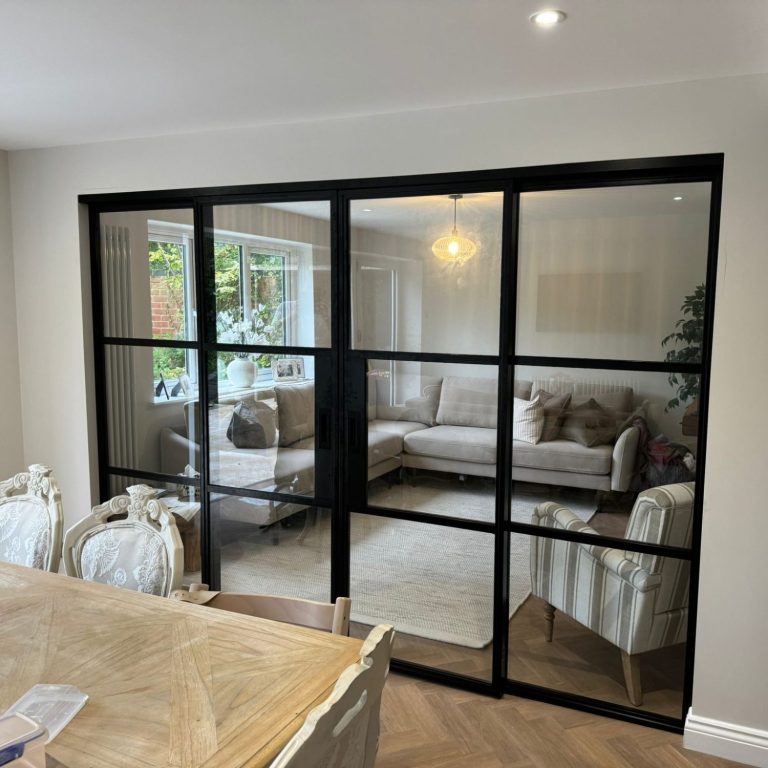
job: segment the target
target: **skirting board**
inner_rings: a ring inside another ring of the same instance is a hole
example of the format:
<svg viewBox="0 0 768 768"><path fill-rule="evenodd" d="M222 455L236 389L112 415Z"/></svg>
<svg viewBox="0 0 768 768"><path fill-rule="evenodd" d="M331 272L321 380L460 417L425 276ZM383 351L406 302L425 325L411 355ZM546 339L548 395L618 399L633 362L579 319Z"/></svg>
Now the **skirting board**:
<svg viewBox="0 0 768 768"><path fill-rule="evenodd" d="M693 711L689 709L684 732L684 744L685 748L709 754L760 768L768 768L768 731L752 728L694 715Z"/></svg>

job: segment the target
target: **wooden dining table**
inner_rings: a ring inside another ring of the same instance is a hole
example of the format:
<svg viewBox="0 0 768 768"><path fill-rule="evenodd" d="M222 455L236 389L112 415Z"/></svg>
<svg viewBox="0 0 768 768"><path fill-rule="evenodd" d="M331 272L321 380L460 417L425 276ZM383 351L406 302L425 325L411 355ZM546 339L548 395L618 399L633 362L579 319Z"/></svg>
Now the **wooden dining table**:
<svg viewBox="0 0 768 768"><path fill-rule="evenodd" d="M0 713L35 684L72 684L90 697L86 705L48 746L49 764L77 768L138 768L145 766L214 767L267 766L304 721L307 712L327 697L340 673L358 659L362 641L159 597L0 562Z"/></svg>

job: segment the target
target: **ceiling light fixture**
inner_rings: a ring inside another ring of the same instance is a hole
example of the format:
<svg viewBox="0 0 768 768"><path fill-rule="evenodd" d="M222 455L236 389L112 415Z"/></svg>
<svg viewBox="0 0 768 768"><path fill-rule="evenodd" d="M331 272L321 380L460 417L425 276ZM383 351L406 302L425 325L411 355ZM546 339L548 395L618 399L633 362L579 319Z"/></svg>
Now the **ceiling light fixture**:
<svg viewBox="0 0 768 768"><path fill-rule="evenodd" d="M674 196L673 199L675 201L680 201L684 198L681 196Z"/></svg>
<svg viewBox="0 0 768 768"><path fill-rule="evenodd" d="M531 22L539 26L546 27L550 27L560 23L564 22L567 17L565 12L558 10L549 10L549 9L534 13L530 17Z"/></svg>
<svg viewBox="0 0 768 768"><path fill-rule="evenodd" d="M457 265L462 265L474 256L477 250L476 244L472 241L466 238L459 236L456 225L457 207L457 201L463 198L463 194L452 194L447 196L454 201L454 219L452 233L448 236L442 237L435 241L432 247L433 254L439 259Z"/></svg>
<svg viewBox="0 0 768 768"><path fill-rule="evenodd" d="M372 209L368 208L365 208L361 210L364 212L372 212Z"/></svg>

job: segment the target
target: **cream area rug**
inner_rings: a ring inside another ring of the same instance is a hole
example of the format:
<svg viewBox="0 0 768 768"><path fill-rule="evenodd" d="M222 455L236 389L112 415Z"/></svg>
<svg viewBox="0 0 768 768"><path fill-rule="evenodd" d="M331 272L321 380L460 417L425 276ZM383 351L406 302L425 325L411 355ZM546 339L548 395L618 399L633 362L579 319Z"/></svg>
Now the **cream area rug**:
<svg viewBox="0 0 768 768"><path fill-rule="evenodd" d="M402 633L477 649L487 646L493 639L493 535L420 523L353 514L351 528L351 574L352 620L364 624L391 623ZM279 532L280 544L272 545L272 531L257 532L254 526L221 548L222 590L248 591L327 600L330 577L330 514L310 511L310 524L302 538L303 525ZM493 490L489 482L466 486L427 479L414 485L371 487L370 503L487 521L493 520ZM510 546L510 618L530 593L529 536L512 534ZM546 488L530 486L516 492L511 511L513 521L529 522L535 505L548 499ZM594 505L583 495L562 501L587 522L594 513Z"/></svg>

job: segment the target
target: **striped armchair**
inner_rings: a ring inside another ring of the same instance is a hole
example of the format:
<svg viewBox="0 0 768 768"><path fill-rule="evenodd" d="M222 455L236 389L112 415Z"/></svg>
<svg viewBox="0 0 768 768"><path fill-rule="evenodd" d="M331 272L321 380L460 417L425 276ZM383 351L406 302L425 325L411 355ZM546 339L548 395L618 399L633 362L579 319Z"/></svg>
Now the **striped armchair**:
<svg viewBox="0 0 768 768"><path fill-rule="evenodd" d="M533 537L531 548L531 571L532 593L546 602L547 641L552 641L555 608L560 610L620 648L628 696L634 707L642 704L638 656L643 652L685 642L687 629L689 590L689 562L669 558L559 540ZM631 512L625 535L628 540L682 547L690 547L693 516L694 483L683 483L652 488L640 493ZM556 503L548 502L536 506L531 523L541 526L595 534L594 530L571 511Z"/></svg>

